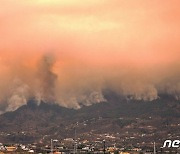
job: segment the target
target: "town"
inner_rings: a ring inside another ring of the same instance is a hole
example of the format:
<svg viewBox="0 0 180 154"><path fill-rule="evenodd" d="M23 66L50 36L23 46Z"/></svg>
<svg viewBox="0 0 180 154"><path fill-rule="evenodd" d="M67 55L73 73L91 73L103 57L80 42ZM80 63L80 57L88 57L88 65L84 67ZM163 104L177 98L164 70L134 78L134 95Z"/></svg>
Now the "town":
<svg viewBox="0 0 180 154"><path fill-rule="evenodd" d="M159 154L167 153L178 154L180 151L179 147L175 149L165 148L165 149L161 147L156 148L155 141L151 146L142 148L138 147L120 147L115 145L117 144L113 144L113 145L109 143L106 145L106 141L105 140L101 141L89 142L86 140L79 142L78 143L71 138L67 138L60 142L59 141L55 139L51 139L51 140L49 145L39 144L36 143L24 145L25 144L15 144L9 145L0 143L0 154L4 154L8 153L15 154L26 154L30 153L43 154L48 154L46 153L55 154L78 154L82 153L93 154Z"/></svg>
<svg viewBox="0 0 180 154"><path fill-rule="evenodd" d="M18 137L22 139L22 143L19 139L18 143L1 143L0 148L1 154L6 153L40 153L44 154L47 153L59 153L63 154L76 153L92 153L123 154L148 154L169 153L176 154L180 152L180 148L163 147L164 142L167 138L172 140L179 139L179 133L180 124L175 119L168 127L162 126L158 126L158 122L160 119L153 117L149 117L146 119L140 118L136 118L136 120L128 123L121 128L119 132L114 130L104 131L100 131L97 127L93 127L89 132L83 131L82 130L92 125L97 126L97 123L102 123L102 120L107 126L106 122L111 120L104 118L100 117L96 119L85 120L81 122L71 124L70 126L67 126L67 132L69 132L68 129L73 128L73 133L69 133L68 137L63 138L56 133L53 135L48 134L44 135L38 140L32 143L23 140L23 136L25 139L28 135L33 136L33 132L24 131L16 133L15 132L11 133L1 132L0 137L13 138ZM121 117L118 119L122 122L131 120L128 118Z"/></svg>

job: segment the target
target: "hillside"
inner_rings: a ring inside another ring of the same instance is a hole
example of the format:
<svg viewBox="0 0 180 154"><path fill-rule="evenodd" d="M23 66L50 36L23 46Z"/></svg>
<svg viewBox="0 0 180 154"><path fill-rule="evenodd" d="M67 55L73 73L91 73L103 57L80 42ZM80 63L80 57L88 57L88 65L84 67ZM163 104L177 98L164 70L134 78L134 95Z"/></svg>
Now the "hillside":
<svg viewBox="0 0 180 154"><path fill-rule="evenodd" d="M94 129L95 133L104 132L119 132L123 128L128 125L134 124L138 124L137 117L145 121L150 117L154 117L154 120L151 122L155 125L160 125L159 130L164 124L179 121L180 117L180 103L172 98L164 95L162 95L160 99L150 102L129 100L129 101L113 93L109 93L104 95L108 101L93 105L89 106L82 106L82 108L77 110L65 108L51 103L46 103L42 102L38 106L34 100L30 100L26 105L22 106L14 112L8 112L0 116L1 125L0 126L0 133L1 131L0 141L11 142L32 142L41 139L45 135L55 136L59 135L60 138L64 138L72 136L77 122L79 123L78 128L80 133L89 133Z"/></svg>

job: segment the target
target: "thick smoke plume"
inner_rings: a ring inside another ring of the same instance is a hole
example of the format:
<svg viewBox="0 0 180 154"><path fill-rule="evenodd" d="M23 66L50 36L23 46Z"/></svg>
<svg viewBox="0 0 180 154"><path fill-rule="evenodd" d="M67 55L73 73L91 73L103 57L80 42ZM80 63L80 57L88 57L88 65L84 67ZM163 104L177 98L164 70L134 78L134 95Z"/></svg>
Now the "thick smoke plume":
<svg viewBox="0 0 180 154"><path fill-rule="evenodd" d="M39 104L42 101L49 103L55 103L65 107L78 109L83 105L90 105L94 103L107 102L102 92L105 90L110 90L123 96L127 99L136 100L152 101L159 98L161 94L166 94L171 96L178 100L180 97L180 80L178 77L180 74L179 68L177 63L171 66L163 66L155 68L152 70L147 69L147 67L135 66L131 68L117 64L118 69L110 66L108 66L104 69L106 62L102 65L94 67L91 62L86 62L81 59L76 59L76 57L62 57L57 56L57 52L52 52L48 54L41 53L37 58L34 54L27 56L22 56L23 60L19 61L17 57L12 58L6 57L4 61L1 61L0 91L1 89L0 98L1 113L5 111L12 111L25 104L26 104L29 99L35 98ZM74 61L67 61L66 58Z"/></svg>
<svg viewBox="0 0 180 154"><path fill-rule="evenodd" d="M139 66L133 67L133 69L129 69L124 66L118 65L118 69L110 67L104 68L103 66L93 67L91 63L80 60L73 57L73 63L67 61L57 56L54 51L49 54L42 54L36 58L29 56L28 57L24 56L24 61L19 62L17 57L10 59L6 56L6 60L11 64L7 65L6 61L1 61L2 71L0 85L1 94L0 95L1 114L5 111L12 111L25 104L26 104L29 99L35 98L39 104L42 101L49 103L55 103L70 108L75 108L77 109L84 105L88 106L97 103L106 102L103 92L105 90L111 90L127 99L136 100L152 101L159 98L161 94L166 94L171 96L178 100L180 99L180 80L178 77L180 73L177 64L172 66L156 68L153 71L146 70L146 66L138 70ZM68 59L72 59L69 56Z"/></svg>
<svg viewBox="0 0 180 154"><path fill-rule="evenodd" d="M46 102L55 102L56 99L55 94L55 88L56 84L57 76L53 71L53 65L55 64L55 60L54 56L50 55L47 55L43 56L39 63L38 67L37 78L39 81L38 80L39 91L37 91L37 98Z"/></svg>

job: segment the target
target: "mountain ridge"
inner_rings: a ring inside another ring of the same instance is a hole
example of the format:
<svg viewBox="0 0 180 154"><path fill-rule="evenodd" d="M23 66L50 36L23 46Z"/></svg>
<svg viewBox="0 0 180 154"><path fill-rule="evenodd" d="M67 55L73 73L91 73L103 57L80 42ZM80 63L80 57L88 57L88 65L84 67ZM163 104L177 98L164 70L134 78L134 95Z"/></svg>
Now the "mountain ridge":
<svg viewBox="0 0 180 154"><path fill-rule="evenodd" d="M27 104L22 106L15 111L5 113L0 116L1 125L0 126L0 132L4 132L8 133L13 134L13 139L8 136L4 137L0 137L0 142L1 139L6 141L17 142L22 140L20 137L22 132L26 132L27 140L28 142L37 140L45 135L55 135L54 132L58 133L63 138L67 137L72 135L74 127L76 127L76 123L84 123L84 121L93 121L89 127L79 126L82 133L91 131L92 129L98 132L102 130L107 131L117 131L126 125L132 122L137 118L141 118L158 117L165 119L180 118L180 105L179 101L167 96L162 96L158 99L150 102L142 101L128 100L115 94L113 95L105 95L107 102L100 103L89 106L83 106L78 110L62 107L56 104L41 102L38 106L35 100L30 100ZM126 120L124 121L119 121L118 119L125 116ZM97 120L102 118L102 120Z"/></svg>

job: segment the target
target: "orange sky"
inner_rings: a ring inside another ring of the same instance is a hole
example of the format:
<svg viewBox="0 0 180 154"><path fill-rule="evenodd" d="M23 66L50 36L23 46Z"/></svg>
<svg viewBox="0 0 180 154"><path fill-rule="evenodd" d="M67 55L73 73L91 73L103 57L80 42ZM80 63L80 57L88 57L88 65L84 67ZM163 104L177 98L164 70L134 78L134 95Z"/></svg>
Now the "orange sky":
<svg viewBox="0 0 180 154"><path fill-rule="evenodd" d="M110 1L106 0L87 0L83 1L77 0L33 0L29 1L21 0L1 0L0 17L1 20L0 29L1 36L0 41L0 51L2 56L7 52L11 55L13 51L17 56L19 51L21 55L25 52L36 53L49 52L56 51L57 55L66 54L84 58L95 63L98 61L99 57L101 57L100 63L114 63L114 57L116 61L139 63L169 63L179 59L179 47L180 21L179 0L173 0L172 1L166 0L152 0L147 1L141 0L133 1L135 0L114 0Z"/></svg>
<svg viewBox="0 0 180 154"><path fill-rule="evenodd" d="M0 91L9 91L8 87L17 78L31 89L33 89L30 85L35 78L37 64L43 55L50 53L55 57L56 61L53 67L53 71L58 75L57 89L58 95L62 94L59 101L72 94L75 100L77 96L82 95L83 91L96 91L100 92L107 85L118 91L134 95L138 93L141 97L144 89L152 89L156 91L153 98L157 97L159 89L162 90L166 81L176 89L167 93L180 93L179 79L180 53L180 46L179 42L180 38L180 0L97 0L5 0L1 0L0 11ZM138 92L134 92L137 87L144 87ZM4 93L0 98L0 100L4 100ZM63 106L68 106L65 100ZM70 95L64 96L68 91ZM134 87L130 86L132 81ZM78 104L77 100L74 106ZM71 90L78 88L78 90Z"/></svg>

